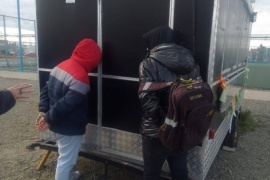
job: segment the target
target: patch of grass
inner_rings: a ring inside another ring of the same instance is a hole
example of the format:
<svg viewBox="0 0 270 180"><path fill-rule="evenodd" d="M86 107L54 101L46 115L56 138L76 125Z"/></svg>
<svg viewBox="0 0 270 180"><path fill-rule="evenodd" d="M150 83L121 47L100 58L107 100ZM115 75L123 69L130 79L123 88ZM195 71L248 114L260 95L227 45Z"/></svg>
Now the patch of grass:
<svg viewBox="0 0 270 180"><path fill-rule="evenodd" d="M249 110L247 110L241 113L241 115L239 125L239 134L241 135L246 134L246 133L251 131L255 131L256 128L259 127L259 126L257 122L254 118L251 111Z"/></svg>

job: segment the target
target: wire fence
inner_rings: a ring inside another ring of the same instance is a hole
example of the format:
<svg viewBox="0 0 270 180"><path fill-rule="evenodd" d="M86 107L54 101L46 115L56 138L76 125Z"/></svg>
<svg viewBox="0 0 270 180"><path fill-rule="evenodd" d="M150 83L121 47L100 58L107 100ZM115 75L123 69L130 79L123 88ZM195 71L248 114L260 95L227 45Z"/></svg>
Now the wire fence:
<svg viewBox="0 0 270 180"><path fill-rule="evenodd" d="M36 40L35 24L35 20L20 18L8 16L0 15L0 69L8 70L23 71L37 71ZM266 64L270 63L270 35L258 35L254 36L251 36L251 44L249 53L248 58L248 63L255 63Z"/></svg>
<svg viewBox="0 0 270 180"><path fill-rule="evenodd" d="M37 71L36 45L35 20L20 18L20 20L16 17L7 16L3 15L0 15L0 70L28 71Z"/></svg>
<svg viewBox="0 0 270 180"><path fill-rule="evenodd" d="M259 46L251 46L250 48L248 61L251 63L270 63L270 47L265 46L262 44Z"/></svg>

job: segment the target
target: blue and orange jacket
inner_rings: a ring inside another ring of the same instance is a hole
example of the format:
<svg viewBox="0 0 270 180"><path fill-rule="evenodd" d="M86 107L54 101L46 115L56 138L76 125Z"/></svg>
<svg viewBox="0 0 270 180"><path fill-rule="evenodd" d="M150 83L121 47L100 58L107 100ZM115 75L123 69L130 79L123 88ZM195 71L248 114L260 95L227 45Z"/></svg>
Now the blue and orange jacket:
<svg viewBox="0 0 270 180"><path fill-rule="evenodd" d="M93 40L89 39L84 39L78 44L73 52L71 57L57 65L50 73L49 79L44 88L42 88L40 95L39 111L45 113L45 118L46 122L50 125L50 130L56 133L67 135L81 135L85 133L86 126L89 121L88 116L87 95L90 90L90 83L88 73L99 64L101 57L101 52L97 44Z"/></svg>

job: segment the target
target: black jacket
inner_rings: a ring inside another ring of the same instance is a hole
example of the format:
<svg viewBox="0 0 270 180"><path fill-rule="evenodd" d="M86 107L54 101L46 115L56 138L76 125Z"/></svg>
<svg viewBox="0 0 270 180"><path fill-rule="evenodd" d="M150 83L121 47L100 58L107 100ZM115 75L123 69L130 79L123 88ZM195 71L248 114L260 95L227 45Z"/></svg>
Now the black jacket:
<svg viewBox="0 0 270 180"><path fill-rule="evenodd" d="M0 115L3 114L8 111L15 105L16 101L13 96L11 92L7 90L4 90L0 91Z"/></svg>
<svg viewBox="0 0 270 180"><path fill-rule="evenodd" d="M181 77L186 79L189 78L195 78L199 76L199 67L195 64L191 53L186 48L177 45L173 43L166 43L158 46L154 48L150 51L149 56L144 59L141 63L139 69L139 76L140 82L171 82L176 80ZM164 121L167 112L168 106L168 102L169 88L161 90L154 92L143 92L139 94L139 98L141 103L142 111L141 134L145 137L149 139L154 139L158 138L157 130L161 126Z"/></svg>

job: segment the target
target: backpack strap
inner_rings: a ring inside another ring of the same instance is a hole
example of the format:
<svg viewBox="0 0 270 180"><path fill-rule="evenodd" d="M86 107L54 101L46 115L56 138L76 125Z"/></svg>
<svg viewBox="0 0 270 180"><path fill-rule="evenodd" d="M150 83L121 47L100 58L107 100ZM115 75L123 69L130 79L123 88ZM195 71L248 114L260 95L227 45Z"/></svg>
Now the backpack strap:
<svg viewBox="0 0 270 180"><path fill-rule="evenodd" d="M139 86L139 93L144 92L155 91L163 89L171 86L173 82L141 82Z"/></svg>
<svg viewBox="0 0 270 180"><path fill-rule="evenodd" d="M139 93L144 92L155 91L163 89L171 86L174 82L141 82L139 86L139 90L138 91ZM195 79L191 79L191 78L187 80L180 77L177 81L179 81L185 86L188 88L192 88L192 85L197 83L202 82L202 80L200 76Z"/></svg>

